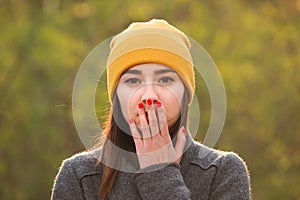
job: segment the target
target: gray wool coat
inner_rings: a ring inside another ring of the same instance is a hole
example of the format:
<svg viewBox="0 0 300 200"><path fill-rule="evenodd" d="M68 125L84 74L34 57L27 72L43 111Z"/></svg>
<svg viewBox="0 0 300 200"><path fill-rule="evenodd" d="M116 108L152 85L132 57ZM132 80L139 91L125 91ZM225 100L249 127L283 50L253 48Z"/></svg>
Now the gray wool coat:
<svg viewBox="0 0 300 200"><path fill-rule="evenodd" d="M109 196L109 199L118 200L137 200L141 199L146 200L189 200L246 200L251 199L250 183L249 174L246 166L242 159L235 153L215 150L207 147L197 142L193 141L182 157L180 164L172 163L162 168L155 171L137 173L119 172L117 180ZM55 180L51 198L53 200L90 200L99 199L98 194L103 169L103 165L97 165L97 158L100 152L100 148L96 150L80 153L73 156L63 161L62 165Z"/></svg>

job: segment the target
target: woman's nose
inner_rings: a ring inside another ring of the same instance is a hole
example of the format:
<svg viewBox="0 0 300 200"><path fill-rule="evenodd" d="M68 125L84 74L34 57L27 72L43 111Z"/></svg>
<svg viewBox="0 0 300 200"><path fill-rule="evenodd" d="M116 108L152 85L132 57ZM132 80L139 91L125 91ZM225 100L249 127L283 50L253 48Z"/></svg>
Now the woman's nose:
<svg viewBox="0 0 300 200"><path fill-rule="evenodd" d="M156 89L154 85L152 84L148 84L150 85L145 86L143 92L142 90L141 101L145 104L147 103L145 102L149 99L152 99L153 103L155 103L157 101L158 97Z"/></svg>

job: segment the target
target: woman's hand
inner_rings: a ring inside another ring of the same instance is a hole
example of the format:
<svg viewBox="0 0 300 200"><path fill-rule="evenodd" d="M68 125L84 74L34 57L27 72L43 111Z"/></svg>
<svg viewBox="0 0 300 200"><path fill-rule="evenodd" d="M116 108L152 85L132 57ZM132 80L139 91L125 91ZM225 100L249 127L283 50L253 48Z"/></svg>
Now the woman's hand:
<svg viewBox="0 0 300 200"><path fill-rule="evenodd" d="M185 135L185 128L181 127L178 133L177 141L175 147L173 146L168 127L165 111L160 102L156 102L156 104L152 104L152 100L148 100L147 103L148 113L147 117L142 103L139 104L140 133L134 121L131 118L129 121L131 132L135 143L137 156L138 156L139 163L141 168L144 168L151 165L162 163L173 162L180 163L181 158L186 140Z"/></svg>

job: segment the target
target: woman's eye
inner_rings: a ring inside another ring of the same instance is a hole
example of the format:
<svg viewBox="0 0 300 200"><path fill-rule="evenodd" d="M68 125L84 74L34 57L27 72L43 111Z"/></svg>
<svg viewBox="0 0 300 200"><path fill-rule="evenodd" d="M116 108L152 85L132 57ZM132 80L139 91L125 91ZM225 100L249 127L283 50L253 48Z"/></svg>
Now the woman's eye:
<svg viewBox="0 0 300 200"><path fill-rule="evenodd" d="M129 78L125 80L125 83L128 84L132 85L137 84L141 82L138 78Z"/></svg>
<svg viewBox="0 0 300 200"><path fill-rule="evenodd" d="M173 78L167 77L164 77L160 78L158 82L160 83L164 83L164 84L173 82L175 80Z"/></svg>

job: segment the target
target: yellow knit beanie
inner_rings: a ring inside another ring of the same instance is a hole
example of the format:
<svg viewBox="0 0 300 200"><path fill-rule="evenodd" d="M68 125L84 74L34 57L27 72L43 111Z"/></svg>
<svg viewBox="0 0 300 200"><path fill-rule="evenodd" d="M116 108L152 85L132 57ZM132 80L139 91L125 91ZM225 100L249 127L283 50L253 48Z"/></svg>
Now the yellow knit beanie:
<svg viewBox="0 0 300 200"><path fill-rule="evenodd" d="M137 22L133 23L125 30L113 38L110 44L110 48L111 50L107 62L107 84L109 99L112 103L112 96L122 73L129 68L139 64L148 63L157 63L169 67L178 73L188 90L189 96L189 103L191 103L195 89L195 79L192 58L190 52L190 42L185 34L164 20L152 19L151 21L145 22Z"/></svg>

